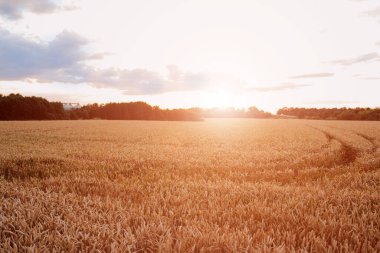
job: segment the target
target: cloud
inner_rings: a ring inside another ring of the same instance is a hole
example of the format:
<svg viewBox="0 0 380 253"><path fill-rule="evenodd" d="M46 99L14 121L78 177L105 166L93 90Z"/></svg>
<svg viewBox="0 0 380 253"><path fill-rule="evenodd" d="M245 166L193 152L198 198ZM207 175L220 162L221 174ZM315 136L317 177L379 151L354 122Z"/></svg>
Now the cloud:
<svg viewBox="0 0 380 253"><path fill-rule="evenodd" d="M63 72L68 69L72 69L80 64L81 61L85 60L87 56L82 52L81 47L89 42L77 34L65 31L56 36L56 38L47 44L38 43L27 39L19 35L13 34L5 30L0 30L0 78L3 80L18 80L28 78L35 78L41 80L50 79L49 75L63 78Z"/></svg>
<svg viewBox="0 0 380 253"><path fill-rule="evenodd" d="M102 87L115 88L120 90L124 93L130 95L156 94L165 92L176 91L195 90L203 88L208 84L209 79L207 73L195 73L182 71L176 65L167 66L168 73L166 77L156 72L143 69L135 69L131 70L125 69L99 69L101 70L91 69L87 69L87 80L92 83L93 86L98 87Z"/></svg>
<svg viewBox="0 0 380 253"><path fill-rule="evenodd" d="M380 80L380 76L376 77L372 77L374 76L370 77L360 77L357 79L366 80Z"/></svg>
<svg viewBox="0 0 380 253"><path fill-rule="evenodd" d="M204 72L196 73L195 73L188 71L183 71L180 69L175 65L168 65L167 67L168 73L167 77L168 81L171 85L174 89L174 87L178 90L183 90L187 89L187 86L191 86L193 88L197 89L202 88L207 84L210 82L209 74Z"/></svg>
<svg viewBox="0 0 380 253"><path fill-rule="evenodd" d="M303 104L314 105L329 105L346 104L352 104L359 103L359 101L343 100L318 100L316 101L312 101L306 102Z"/></svg>
<svg viewBox="0 0 380 253"><path fill-rule="evenodd" d="M364 12L365 15L372 17L380 17L380 6L378 6L378 7L372 10Z"/></svg>
<svg viewBox="0 0 380 253"><path fill-rule="evenodd" d="M100 53L96 53L89 55L90 56L86 59L93 60L100 60L107 56L112 55L113 55L113 53L103 52L98 52Z"/></svg>
<svg viewBox="0 0 380 253"><path fill-rule="evenodd" d="M353 58L336 60L330 62L330 63L342 65L346 66L353 65L353 64L367 62L373 60L380 60L380 54L376 53L377 52L373 52L366 54Z"/></svg>
<svg viewBox="0 0 380 253"><path fill-rule="evenodd" d="M263 87L265 86L260 87L256 87L250 88L253 90L259 92L265 92L278 91L294 89L311 86L312 85L303 84L289 83L285 83L280 85L275 86L271 86Z"/></svg>
<svg viewBox="0 0 380 253"><path fill-rule="evenodd" d="M22 18L24 12L31 12L39 14L44 13L51 13L61 8L57 4L50 0L0 0L0 16L3 16L8 19L15 20Z"/></svg>
<svg viewBox="0 0 380 253"><path fill-rule="evenodd" d="M100 88L100 87L115 88L120 90L127 94L135 95L140 94L151 94L160 93L164 90L165 82L158 73L142 69L126 70L128 69L119 69L109 68L111 69L90 70L88 71L89 75L87 79L91 82L93 86Z"/></svg>
<svg viewBox="0 0 380 253"><path fill-rule="evenodd" d="M89 41L78 35L72 32L64 31L56 36L57 37L47 44L38 43L27 39L19 35L12 34L8 31L0 29L0 81L23 81L31 79L42 82L83 83L87 83L95 87L103 87L119 89L127 94L155 94L172 91L195 90L207 86L209 79L207 73L195 73L181 70L177 67L173 65L168 66L168 75L164 76L156 72L143 69L120 69L114 68L98 69L86 64L86 61L104 57L105 53L95 54L90 54L84 53L83 47L87 45Z"/></svg>
<svg viewBox="0 0 380 253"><path fill-rule="evenodd" d="M294 79L312 78L316 78L331 77L335 75L336 74L332 73L325 72L323 73L316 73L306 74L294 76L289 77L289 78Z"/></svg>

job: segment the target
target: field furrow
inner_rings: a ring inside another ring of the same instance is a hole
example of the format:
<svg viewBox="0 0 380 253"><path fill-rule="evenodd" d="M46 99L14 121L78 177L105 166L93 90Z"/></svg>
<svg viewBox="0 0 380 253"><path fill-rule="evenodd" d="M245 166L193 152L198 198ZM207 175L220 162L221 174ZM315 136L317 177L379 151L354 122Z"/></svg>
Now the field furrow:
<svg viewBox="0 0 380 253"><path fill-rule="evenodd" d="M198 122L92 121L0 122L0 252L89 252L93 251L108 252L380 252L380 157L379 152L380 124L376 122L349 123L345 122L293 120L224 120Z"/></svg>

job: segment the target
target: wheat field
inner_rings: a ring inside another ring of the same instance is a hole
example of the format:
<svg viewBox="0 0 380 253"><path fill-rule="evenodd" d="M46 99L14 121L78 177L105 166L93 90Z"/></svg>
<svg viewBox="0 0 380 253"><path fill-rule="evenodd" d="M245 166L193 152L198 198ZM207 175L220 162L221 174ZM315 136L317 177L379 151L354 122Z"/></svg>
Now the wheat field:
<svg viewBox="0 0 380 253"><path fill-rule="evenodd" d="M380 122L309 121L302 120L213 119L200 122L102 121L0 122L0 252L380 252Z"/></svg>

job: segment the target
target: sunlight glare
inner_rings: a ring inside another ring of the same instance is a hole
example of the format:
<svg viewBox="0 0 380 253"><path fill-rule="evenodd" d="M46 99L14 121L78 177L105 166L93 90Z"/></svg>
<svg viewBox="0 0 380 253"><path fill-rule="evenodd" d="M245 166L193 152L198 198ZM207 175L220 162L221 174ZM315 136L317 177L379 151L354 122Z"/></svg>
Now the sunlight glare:
<svg viewBox="0 0 380 253"><path fill-rule="evenodd" d="M232 93L227 91L217 91L209 94L207 99L204 104L205 104L206 107L212 108L216 107L219 108L223 108L234 107L236 103L236 99Z"/></svg>

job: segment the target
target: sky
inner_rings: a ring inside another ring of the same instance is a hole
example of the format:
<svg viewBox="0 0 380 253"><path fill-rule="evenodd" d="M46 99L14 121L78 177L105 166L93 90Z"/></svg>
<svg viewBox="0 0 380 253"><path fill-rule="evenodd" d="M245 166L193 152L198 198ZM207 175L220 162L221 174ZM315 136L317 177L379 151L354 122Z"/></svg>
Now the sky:
<svg viewBox="0 0 380 253"><path fill-rule="evenodd" d="M0 93L4 95L11 93L19 93L26 96L42 96L51 101L91 103L142 101L165 108L214 107L228 107L243 108L254 106L273 113L280 107L380 107L380 0L164 0L103 0L0 0Z"/></svg>

